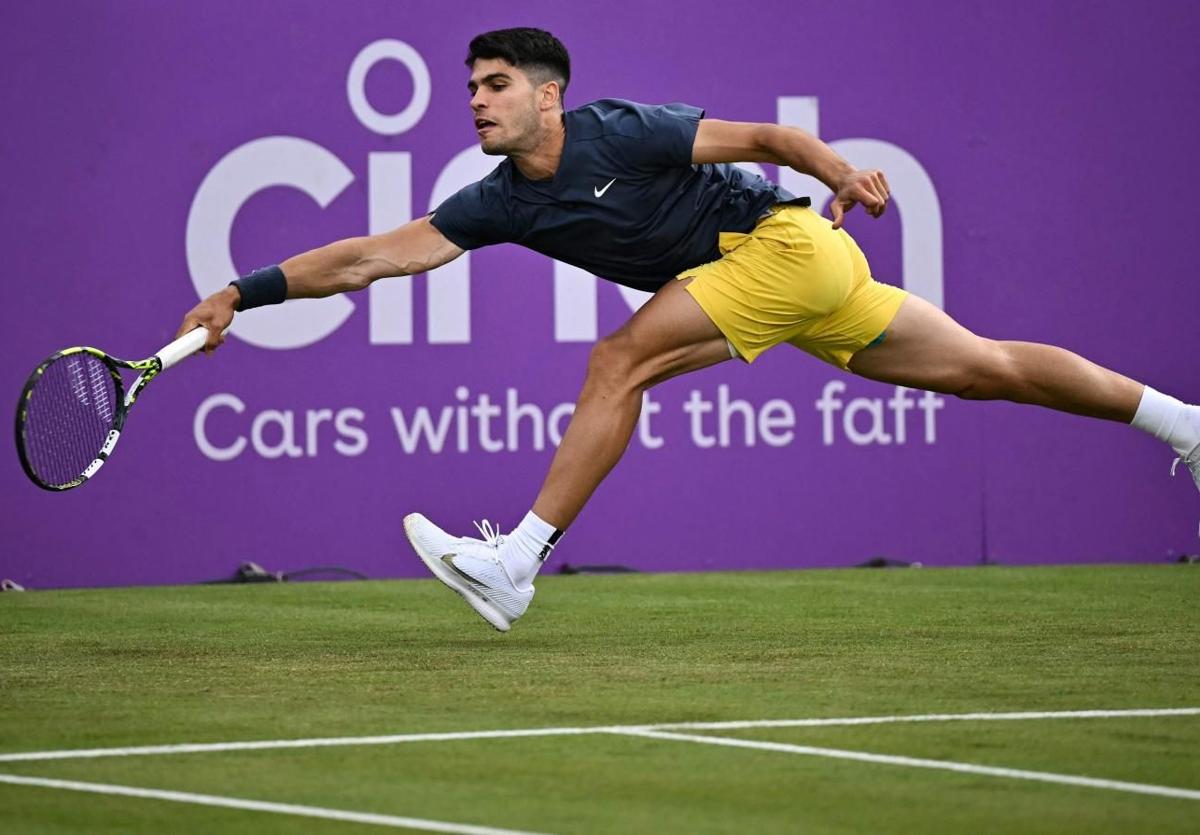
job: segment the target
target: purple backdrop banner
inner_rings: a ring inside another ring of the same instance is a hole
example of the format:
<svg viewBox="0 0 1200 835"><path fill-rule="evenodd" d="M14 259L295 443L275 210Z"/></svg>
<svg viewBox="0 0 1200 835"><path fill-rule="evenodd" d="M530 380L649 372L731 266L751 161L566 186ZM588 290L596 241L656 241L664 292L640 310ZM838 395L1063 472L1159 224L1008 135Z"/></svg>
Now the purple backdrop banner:
<svg viewBox="0 0 1200 835"><path fill-rule="evenodd" d="M880 277L922 294L983 335L1060 344L1190 401L1200 399L1192 244L1193 159L1200 148L1200 14L1193 3L821 3L762 0L729 17L727 2L564 4L244 2L29 3L3 10L2 242L7 280L0 387L14 404L27 372L53 349L86 343L132 359L165 345L194 301L247 270L339 238L386 230L422 213L496 164L477 150L461 59L473 34L506 25L541 25L564 40L574 59L568 107L602 97L696 103L715 118L795 124L817 133L853 162L886 170L896 209L877 222L855 212L849 223ZM510 528L531 505L578 390L592 342L621 324L644 299L514 246L480 250L429 276L381 281L365 293L244 314L216 357L190 359L155 382L134 410L114 460L91 485L57 496L27 484L11 448L1 472L0 575L35 587L190 582L228 575L242 559L285 570L334 563L378 577L422 575L402 536L401 517L414 509L463 534L483 516ZM1169 450L1125 427L1003 404L968 403L861 381L783 346L750 367L733 362L655 388L627 455L563 542L556 560L678 570L852 565L878 555L933 564L1157 560L1195 548L1200 498L1186 476L1168 479ZM764 174L822 202L828 193L794 173L767 166Z"/></svg>

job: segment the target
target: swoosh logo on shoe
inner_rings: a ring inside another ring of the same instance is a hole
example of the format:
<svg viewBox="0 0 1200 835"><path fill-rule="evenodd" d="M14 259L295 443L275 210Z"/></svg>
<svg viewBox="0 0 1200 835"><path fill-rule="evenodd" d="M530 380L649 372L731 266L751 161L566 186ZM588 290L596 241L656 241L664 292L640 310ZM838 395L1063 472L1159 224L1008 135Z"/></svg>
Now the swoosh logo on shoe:
<svg viewBox="0 0 1200 835"><path fill-rule="evenodd" d="M449 553L441 556L440 560L454 572L472 585L473 589L481 597L486 600L489 599L479 590L487 588L479 581L460 569L459 567L454 564L453 559L457 554Z"/></svg>
<svg viewBox="0 0 1200 835"><path fill-rule="evenodd" d="M594 193L596 198L601 198L607 191L615 181L615 177L606 184L602 189L594 186Z"/></svg>

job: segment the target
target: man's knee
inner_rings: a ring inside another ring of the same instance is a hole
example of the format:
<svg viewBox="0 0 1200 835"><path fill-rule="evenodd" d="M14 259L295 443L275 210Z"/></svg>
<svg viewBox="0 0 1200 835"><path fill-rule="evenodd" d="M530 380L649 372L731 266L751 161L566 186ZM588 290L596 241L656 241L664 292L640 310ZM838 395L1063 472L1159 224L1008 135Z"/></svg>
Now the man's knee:
<svg viewBox="0 0 1200 835"><path fill-rule="evenodd" d="M1008 399L1019 386L1020 378L1018 365L1003 343L978 337L976 348L962 361L951 376L949 392L963 399L974 400Z"/></svg>
<svg viewBox="0 0 1200 835"><path fill-rule="evenodd" d="M588 384L616 390L645 390L665 375L670 376L673 364L677 362L679 351L665 352L627 328L623 328L598 341L594 346L589 357L588 370Z"/></svg>
<svg viewBox="0 0 1200 835"><path fill-rule="evenodd" d="M619 331L599 340L593 347L589 356L587 379L589 384L607 387L618 387L629 384L634 371L638 364L638 359L634 344L625 331Z"/></svg>

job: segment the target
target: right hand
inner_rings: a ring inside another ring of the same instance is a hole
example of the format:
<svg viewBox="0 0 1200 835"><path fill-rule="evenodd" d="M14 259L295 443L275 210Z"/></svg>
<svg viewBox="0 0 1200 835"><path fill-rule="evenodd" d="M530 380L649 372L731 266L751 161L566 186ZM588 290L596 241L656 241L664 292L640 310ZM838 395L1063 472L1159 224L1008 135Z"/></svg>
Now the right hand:
<svg viewBox="0 0 1200 835"><path fill-rule="evenodd" d="M203 350L205 354L210 354L224 342L224 332L230 325L240 300L240 294L236 287L230 285L203 300L186 314L176 336L178 338L198 327L205 327L208 331L208 336Z"/></svg>
<svg viewBox="0 0 1200 835"><path fill-rule="evenodd" d="M890 195L890 189L882 171L878 170L852 170L841 177L833 189L835 193L831 202L830 207L833 222L832 229L841 229L844 222L844 216L854 205L859 204L874 218L879 218L885 211Z"/></svg>

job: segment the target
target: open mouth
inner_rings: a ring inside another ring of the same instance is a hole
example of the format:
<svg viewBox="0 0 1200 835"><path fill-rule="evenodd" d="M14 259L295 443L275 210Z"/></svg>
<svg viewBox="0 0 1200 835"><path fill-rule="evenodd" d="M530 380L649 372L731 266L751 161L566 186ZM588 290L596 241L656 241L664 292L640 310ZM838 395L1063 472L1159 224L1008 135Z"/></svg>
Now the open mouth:
<svg viewBox="0 0 1200 835"><path fill-rule="evenodd" d="M495 123L490 120L483 118L477 118L475 121L475 126L478 133L483 134L488 129L496 126Z"/></svg>

